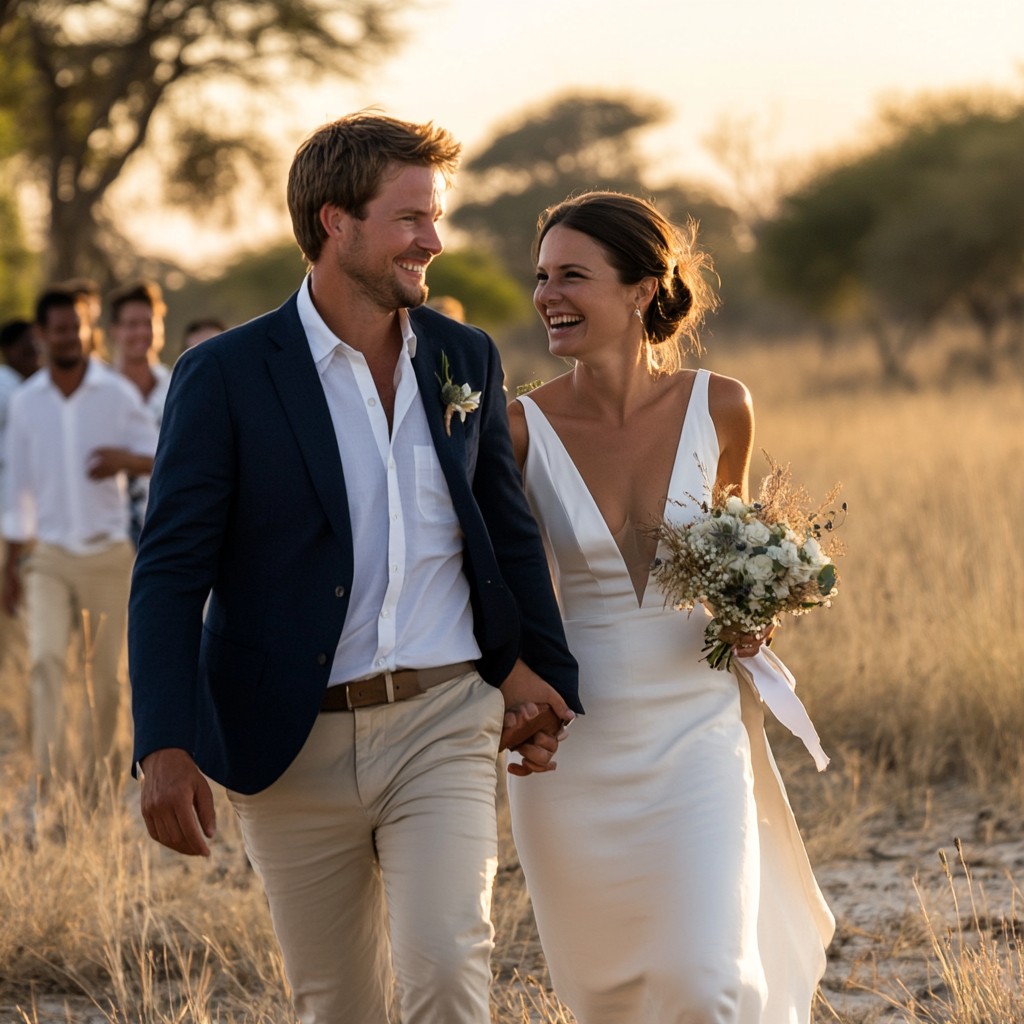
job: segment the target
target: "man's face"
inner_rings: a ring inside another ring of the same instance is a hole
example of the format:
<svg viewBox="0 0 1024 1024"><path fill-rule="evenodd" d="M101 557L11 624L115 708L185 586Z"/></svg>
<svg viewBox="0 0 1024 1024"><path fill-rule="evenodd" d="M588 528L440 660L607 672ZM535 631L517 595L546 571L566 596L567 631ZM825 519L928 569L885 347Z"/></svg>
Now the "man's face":
<svg viewBox="0 0 1024 1024"><path fill-rule="evenodd" d="M46 324L36 326L36 335L44 354L53 366L65 370L72 370L79 366L85 359L81 335L81 323L78 311L74 306L59 306L48 309Z"/></svg>
<svg viewBox="0 0 1024 1024"><path fill-rule="evenodd" d="M343 215L345 231L340 244L334 248L339 269L359 286L365 296L382 310L389 311L405 307L416 307L425 302L428 294L425 278L428 263L444 249L436 229L437 222L443 215L443 177L432 168L412 165L396 165L377 196L365 208L366 217L361 220L347 213Z"/></svg>
<svg viewBox="0 0 1024 1024"><path fill-rule="evenodd" d="M158 317L148 303L140 301L131 301L121 305L117 320L110 324L110 334L121 355L130 360L148 359L151 350L158 352L163 344L162 318Z"/></svg>

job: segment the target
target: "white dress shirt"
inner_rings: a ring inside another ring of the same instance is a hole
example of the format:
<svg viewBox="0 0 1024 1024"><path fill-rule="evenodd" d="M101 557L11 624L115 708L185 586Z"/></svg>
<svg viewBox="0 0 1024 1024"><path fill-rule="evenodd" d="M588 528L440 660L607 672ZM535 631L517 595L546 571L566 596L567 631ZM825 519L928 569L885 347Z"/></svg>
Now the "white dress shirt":
<svg viewBox="0 0 1024 1024"><path fill-rule="evenodd" d="M417 341L405 310L398 311L404 340L395 374L396 393L393 426L390 438L386 415L364 356L332 333L315 309L308 289L309 277L299 290L298 311L323 387L337 438L348 499L353 541L354 573L346 621L333 661L330 686L376 674L384 670L425 669L481 657L474 635L469 583L462 570L463 535L434 447L412 363Z"/></svg>
<svg viewBox="0 0 1024 1024"><path fill-rule="evenodd" d="M48 370L38 372L16 391L11 400L6 441L7 495L3 518L3 536L11 542L24 542L35 538L77 554L93 554L127 538L128 515L125 473L102 480L91 480L87 474L94 450L103 447L124 448L137 455L153 456L158 432L135 386L96 360L90 358L82 384L67 398L54 384Z"/></svg>
<svg viewBox="0 0 1024 1024"><path fill-rule="evenodd" d="M5 507L5 442L9 412L9 403L15 389L23 383L23 379L19 373L9 366L0 364L0 511Z"/></svg>
<svg viewBox="0 0 1024 1024"><path fill-rule="evenodd" d="M171 370L161 362L153 362L150 367L156 383L148 396L144 399L144 403L152 416L158 431L161 425L171 378Z"/></svg>
<svg viewBox="0 0 1024 1024"><path fill-rule="evenodd" d="M149 411L158 433L161 425L171 378L171 370L161 363L156 362L151 364L150 368L156 382L149 395L143 398L144 407ZM149 475L129 478L128 487L129 510L133 539L136 539L144 521L148 502L150 480Z"/></svg>

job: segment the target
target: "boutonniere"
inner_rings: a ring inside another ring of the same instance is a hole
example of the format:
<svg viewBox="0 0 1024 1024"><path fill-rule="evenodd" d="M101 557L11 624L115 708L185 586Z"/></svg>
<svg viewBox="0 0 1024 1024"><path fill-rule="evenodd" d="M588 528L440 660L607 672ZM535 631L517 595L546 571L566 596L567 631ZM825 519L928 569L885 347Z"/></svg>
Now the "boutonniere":
<svg viewBox="0 0 1024 1024"><path fill-rule="evenodd" d="M458 385L451 380L450 367L446 354L442 351L442 363L441 368L443 377L439 374L435 374L441 386L441 401L445 409L444 422L447 435L451 436L451 421L453 414L457 411L464 423L467 414L476 410L480 404L481 391L472 392L469 383Z"/></svg>

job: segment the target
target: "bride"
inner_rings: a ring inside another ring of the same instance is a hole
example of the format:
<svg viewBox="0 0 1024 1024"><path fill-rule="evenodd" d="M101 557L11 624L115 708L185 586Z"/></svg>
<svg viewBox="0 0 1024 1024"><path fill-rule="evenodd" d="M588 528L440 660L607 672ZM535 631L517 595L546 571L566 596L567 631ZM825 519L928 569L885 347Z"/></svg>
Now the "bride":
<svg viewBox="0 0 1024 1024"><path fill-rule="evenodd" d="M547 328L551 353L574 360L573 370L512 403L509 411L517 459L552 562L569 645L580 666L581 699L588 713L577 719L559 754L559 770L540 780L510 779L513 830L556 993L582 1024L806 1024L835 924L814 879L765 736L761 703L750 686L701 662L704 621L671 610L648 573L657 551L647 529L663 515L685 518L708 493L702 471L745 497L754 425L749 393L739 381L681 365L712 295L700 274L708 259L648 203L626 195L594 191L553 207L542 217L538 233L536 306ZM761 642L749 637L737 653L754 654ZM512 764L512 775L528 775L530 766Z"/></svg>

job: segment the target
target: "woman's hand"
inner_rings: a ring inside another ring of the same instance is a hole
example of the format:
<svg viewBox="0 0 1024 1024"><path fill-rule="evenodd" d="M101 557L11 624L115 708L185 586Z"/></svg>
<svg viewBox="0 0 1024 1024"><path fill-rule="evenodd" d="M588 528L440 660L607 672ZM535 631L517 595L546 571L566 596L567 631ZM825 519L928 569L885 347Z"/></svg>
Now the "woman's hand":
<svg viewBox="0 0 1024 1024"><path fill-rule="evenodd" d="M745 634L738 638L733 647L733 654L742 658L755 656L763 645L769 645L776 628L775 624L771 624L766 630L757 635Z"/></svg>

